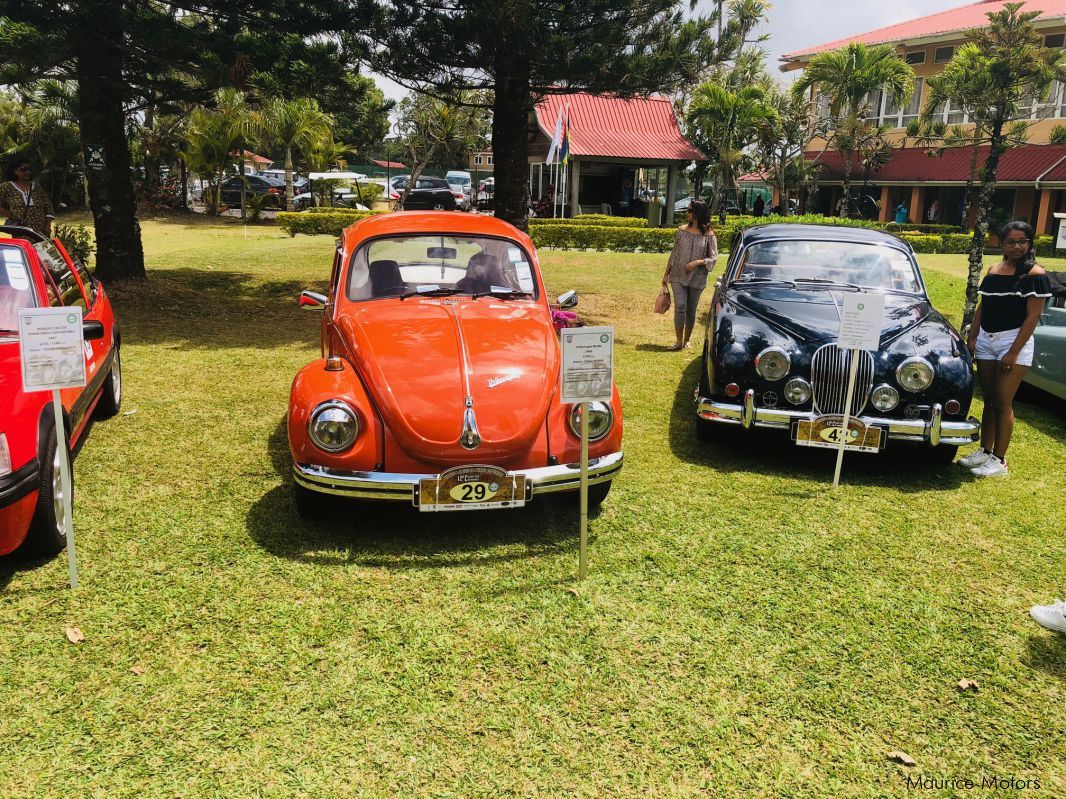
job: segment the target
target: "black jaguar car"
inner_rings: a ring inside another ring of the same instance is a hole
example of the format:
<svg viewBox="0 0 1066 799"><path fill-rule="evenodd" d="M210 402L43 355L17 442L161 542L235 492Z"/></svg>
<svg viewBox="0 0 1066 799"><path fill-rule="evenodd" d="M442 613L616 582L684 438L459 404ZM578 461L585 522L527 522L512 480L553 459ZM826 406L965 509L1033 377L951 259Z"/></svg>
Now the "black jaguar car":
<svg viewBox="0 0 1066 799"><path fill-rule="evenodd" d="M913 251L903 240L879 231L847 227L771 224L744 230L735 237L724 274L715 286L697 393L697 431L701 439L711 439L727 428L778 428L798 445L835 447L844 435L847 448L873 453L900 442L917 442L930 448L924 460L952 461L958 446L978 440L981 424L968 415L973 391L972 360L959 333L931 305ZM847 291L885 295L883 323L878 351L854 351L837 346L842 298ZM847 434L842 419L853 352L859 352Z"/></svg>

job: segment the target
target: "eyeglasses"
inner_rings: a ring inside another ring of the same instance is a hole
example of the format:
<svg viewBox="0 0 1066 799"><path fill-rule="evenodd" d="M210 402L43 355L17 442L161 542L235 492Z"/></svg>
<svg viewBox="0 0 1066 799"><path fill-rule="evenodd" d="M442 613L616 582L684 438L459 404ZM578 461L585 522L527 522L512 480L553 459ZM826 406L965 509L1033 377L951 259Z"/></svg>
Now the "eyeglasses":
<svg viewBox="0 0 1066 799"><path fill-rule="evenodd" d="M28 166L18 166L20 167L16 167L14 171L32 171L32 167Z"/></svg>
<svg viewBox="0 0 1066 799"><path fill-rule="evenodd" d="M1028 239L1006 239L1003 243L1003 247L1020 247L1029 246L1030 240Z"/></svg>

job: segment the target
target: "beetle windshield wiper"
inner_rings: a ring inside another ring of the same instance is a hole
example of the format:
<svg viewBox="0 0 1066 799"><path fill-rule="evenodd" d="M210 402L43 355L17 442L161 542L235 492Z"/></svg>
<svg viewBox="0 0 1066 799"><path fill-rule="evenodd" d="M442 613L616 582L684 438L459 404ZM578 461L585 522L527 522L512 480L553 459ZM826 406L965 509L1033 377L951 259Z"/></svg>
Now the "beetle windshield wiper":
<svg viewBox="0 0 1066 799"><path fill-rule="evenodd" d="M486 292L478 292L471 295L475 299L486 296L490 296L502 299L513 299L531 296L532 292L515 289L508 287L493 286Z"/></svg>
<svg viewBox="0 0 1066 799"><path fill-rule="evenodd" d="M735 279L729 283L730 287L737 285L756 284L764 285L771 284L781 284L796 288L795 282L790 280L764 277L750 277L752 278Z"/></svg>
<svg viewBox="0 0 1066 799"><path fill-rule="evenodd" d="M406 292L401 295L399 299L403 300L409 297L420 296L446 296L461 293L459 289L452 287L443 287L435 285L429 285L427 286L421 286L412 291Z"/></svg>
<svg viewBox="0 0 1066 799"><path fill-rule="evenodd" d="M828 285L852 288L858 291L862 291L864 289L859 285L845 282L841 282L833 280L820 278L797 278L797 282L802 283L809 283L821 285Z"/></svg>

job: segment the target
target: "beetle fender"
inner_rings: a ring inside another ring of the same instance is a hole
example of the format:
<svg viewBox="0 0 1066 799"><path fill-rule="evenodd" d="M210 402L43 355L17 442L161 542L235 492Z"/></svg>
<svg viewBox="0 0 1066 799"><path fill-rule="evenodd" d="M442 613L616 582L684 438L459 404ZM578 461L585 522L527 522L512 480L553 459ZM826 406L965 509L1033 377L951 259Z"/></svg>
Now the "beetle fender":
<svg viewBox="0 0 1066 799"><path fill-rule="evenodd" d="M341 360L342 368L336 371L326 371L326 359L317 359L298 372L291 388L288 418L288 435L291 452L295 463L310 464L346 470L374 471L383 461L383 432L379 417L357 374L349 362ZM353 446L344 452L328 453L318 448L312 441L308 432L309 416L320 403L338 399L348 405L359 418L360 431Z"/></svg>

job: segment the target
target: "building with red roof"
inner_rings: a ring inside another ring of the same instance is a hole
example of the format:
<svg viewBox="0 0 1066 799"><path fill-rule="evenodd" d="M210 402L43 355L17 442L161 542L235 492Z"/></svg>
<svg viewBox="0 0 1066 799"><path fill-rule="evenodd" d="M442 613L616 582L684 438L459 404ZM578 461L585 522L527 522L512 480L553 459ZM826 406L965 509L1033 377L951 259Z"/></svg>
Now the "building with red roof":
<svg viewBox="0 0 1066 799"><path fill-rule="evenodd" d="M893 138L904 146L894 152L891 162L867 175L857 161L852 168L852 192L860 194L860 206L877 210L883 220L893 219L898 206L906 205L910 221L958 223L973 150L969 149L933 151L908 146L903 133L908 123L917 118L924 101L925 81L949 62L957 47L966 41L966 31L987 25L987 14L1002 10L1008 0L984 0L840 39L807 47L780 57L782 71L802 69L813 56L858 42L870 45L887 44L895 47L915 72L915 92L906 107L885 94L871 99L870 120L890 125ZM1051 232L1054 211L1066 211L1066 146L1050 144L1055 127L1066 125L1066 86L1056 81L1046 102L1034 101L1027 145L1009 150L1000 163L995 204L1002 214L1032 222L1040 234ZM830 213L841 195L843 161L838 153L826 150L827 141L815 139L805 157L822 165L820 183L824 188L810 204L809 210ZM1066 43L1066 0L1027 0L1022 10L1041 12L1034 24L1043 35L1045 47L1063 48ZM944 123L967 125L967 114L949 105L942 110ZM987 157L987 147L978 152L978 169ZM813 88L811 100L817 103L817 87Z"/></svg>
<svg viewBox="0 0 1066 799"><path fill-rule="evenodd" d="M566 169L566 195L560 198L566 215L606 211L622 215L645 214L649 196L676 198L681 171L694 161L702 161L706 158L682 133L670 98L662 96L630 98L577 92L548 95L538 102L530 121L530 184L534 197L544 197L562 166L545 164L561 108L565 117L569 110L569 163ZM658 214L668 224L672 224L672 214Z"/></svg>

